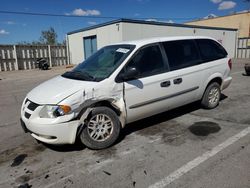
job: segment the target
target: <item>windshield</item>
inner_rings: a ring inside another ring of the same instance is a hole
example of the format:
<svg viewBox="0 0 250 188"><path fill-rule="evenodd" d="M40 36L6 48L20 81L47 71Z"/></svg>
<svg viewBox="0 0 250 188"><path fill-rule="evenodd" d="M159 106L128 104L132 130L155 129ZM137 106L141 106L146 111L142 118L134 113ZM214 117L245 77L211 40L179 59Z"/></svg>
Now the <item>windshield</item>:
<svg viewBox="0 0 250 188"><path fill-rule="evenodd" d="M123 61L131 52L135 47L134 45L114 45L110 46L107 46L99 50L82 63L80 64L71 71L64 73L62 76L66 78L81 80L92 81L100 81L110 76L113 72Z"/></svg>

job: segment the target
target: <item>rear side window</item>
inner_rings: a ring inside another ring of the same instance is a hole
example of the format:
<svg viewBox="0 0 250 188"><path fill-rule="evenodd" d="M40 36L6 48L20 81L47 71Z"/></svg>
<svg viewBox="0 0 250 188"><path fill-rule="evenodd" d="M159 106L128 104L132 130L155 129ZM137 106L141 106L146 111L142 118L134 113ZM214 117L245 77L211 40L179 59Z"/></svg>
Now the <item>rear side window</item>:
<svg viewBox="0 0 250 188"><path fill-rule="evenodd" d="M192 40L181 40L177 41L172 41L164 42L163 44L168 60L170 70L176 70L196 65L200 63L201 61L195 42Z"/></svg>
<svg viewBox="0 0 250 188"><path fill-rule="evenodd" d="M227 56L227 52L225 50L220 44L212 40L208 39L198 39L196 40L199 47L200 51L203 61L211 61L219 59L224 58Z"/></svg>
<svg viewBox="0 0 250 188"><path fill-rule="evenodd" d="M158 45L153 45L144 48L138 51L138 52L130 61L127 65L126 67L136 67L139 73L139 76L140 78L149 76L164 72L165 71L165 67L162 55L160 49Z"/></svg>

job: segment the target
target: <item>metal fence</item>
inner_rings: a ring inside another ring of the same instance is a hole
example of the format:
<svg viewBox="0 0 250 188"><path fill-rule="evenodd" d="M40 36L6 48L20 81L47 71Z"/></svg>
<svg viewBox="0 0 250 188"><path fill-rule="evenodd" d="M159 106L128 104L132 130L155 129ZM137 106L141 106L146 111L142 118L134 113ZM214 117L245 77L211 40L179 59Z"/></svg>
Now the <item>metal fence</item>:
<svg viewBox="0 0 250 188"><path fill-rule="evenodd" d="M49 46L43 45L38 45L40 46L34 45L0 45L0 71L22 70L32 69L35 68L36 60L39 58L45 58L50 65L50 67L64 65L68 64L67 59L67 53L66 46L60 45L56 46L48 45Z"/></svg>
<svg viewBox="0 0 250 188"><path fill-rule="evenodd" d="M238 41L237 54L237 58L250 58L250 37L246 37L248 38L239 38Z"/></svg>

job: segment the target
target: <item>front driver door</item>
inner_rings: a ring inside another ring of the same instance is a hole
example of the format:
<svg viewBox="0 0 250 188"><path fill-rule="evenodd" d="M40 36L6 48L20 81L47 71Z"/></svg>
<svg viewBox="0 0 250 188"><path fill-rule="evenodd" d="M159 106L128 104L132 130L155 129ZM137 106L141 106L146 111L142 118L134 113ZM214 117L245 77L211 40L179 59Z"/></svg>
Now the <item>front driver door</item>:
<svg viewBox="0 0 250 188"><path fill-rule="evenodd" d="M125 100L127 112L127 123L149 116L156 114L167 109L167 101L163 99L172 87L170 82L167 78L167 66L162 55L161 50L159 44L152 44L154 45L147 46L141 49L133 56L124 69L125 71L130 67L136 67L139 73L138 78L128 81L124 83L125 89Z"/></svg>

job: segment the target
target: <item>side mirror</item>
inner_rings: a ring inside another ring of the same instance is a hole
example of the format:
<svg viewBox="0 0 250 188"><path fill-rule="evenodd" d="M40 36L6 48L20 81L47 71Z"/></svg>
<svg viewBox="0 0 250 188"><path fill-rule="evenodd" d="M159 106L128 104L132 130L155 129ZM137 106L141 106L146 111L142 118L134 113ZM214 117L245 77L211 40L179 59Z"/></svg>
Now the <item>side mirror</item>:
<svg viewBox="0 0 250 188"><path fill-rule="evenodd" d="M122 81L126 81L134 79L136 79L139 73L138 72L136 68L134 67L129 67L126 71L125 73L121 74L118 76L118 80Z"/></svg>

